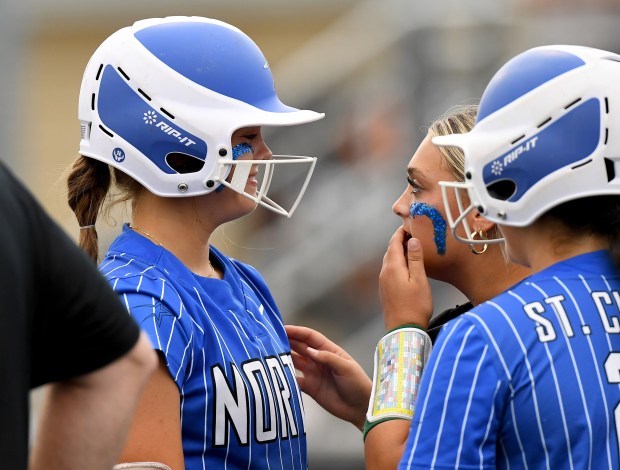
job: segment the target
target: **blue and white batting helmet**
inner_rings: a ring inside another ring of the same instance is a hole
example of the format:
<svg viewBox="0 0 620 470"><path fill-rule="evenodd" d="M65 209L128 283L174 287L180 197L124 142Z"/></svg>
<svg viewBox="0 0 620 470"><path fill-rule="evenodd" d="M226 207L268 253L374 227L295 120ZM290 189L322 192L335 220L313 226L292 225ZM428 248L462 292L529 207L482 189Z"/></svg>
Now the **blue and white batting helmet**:
<svg viewBox="0 0 620 470"><path fill-rule="evenodd" d="M81 126L80 154L105 162L130 175L154 194L170 197L206 194L224 185L279 213L291 216L289 212L265 196L275 163L310 163L307 177L295 206L303 194L316 160L312 157L292 157L252 162L266 165L263 184L255 197L244 192L244 188L250 168L245 164L231 183L225 181L233 166L238 164L231 146L231 136L237 129L250 126L286 126L306 123L321 119L325 115L308 110L301 110L284 105L276 94L273 77L267 61L257 45L239 29L220 21L198 17L170 17L142 20L113 34L101 44L91 58L85 71L79 97L79 118Z"/></svg>
<svg viewBox="0 0 620 470"><path fill-rule="evenodd" d="M461 147L465 155L465 183L440 182L447 205L448 187L456 191L460 214L448 214L449 222L456 236L456 227L463 223L466 214L475 208L486 218L499 224L514 226L526 226L552 208L567 201L590 196L620 194L620 55L602 50L578 46L557 45L533 48L512 58L498 71L487 86L481 99L477 123L469 133L435 137L433 141L436 145ZM464 204L461 196L466 189L470 204ZM468 243L488 243L490 240L474 241L457 237Z"/></svg>

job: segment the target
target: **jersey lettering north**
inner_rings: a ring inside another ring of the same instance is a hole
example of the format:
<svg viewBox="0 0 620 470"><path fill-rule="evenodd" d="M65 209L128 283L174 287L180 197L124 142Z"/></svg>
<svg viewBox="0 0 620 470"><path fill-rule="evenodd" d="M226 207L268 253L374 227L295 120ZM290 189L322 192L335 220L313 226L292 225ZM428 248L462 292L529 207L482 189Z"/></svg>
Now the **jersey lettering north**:
<svg viewBox="0 0 620 470"><path fill-rule="evenodd" d="M149 336L155 348L164 354L171 375L179 388L181 399L182 434L186 469L191 470L208 468L279 469L307 469L306 442L302 396L297 384L289 345L281 318L271 294L259 273L251 267L225 256L213 247L211 253L224 269L224 280L196 276L169 252L124 226L123 232L113 243L100 269L123 301L131 314Z"/></svg>
<svg viewBox="0 0 620 470"><path fill-rule="evenodd" d="M607 251L597 251L566 260L528 278L502 294L448 323L440 333L424 374L406 449L400 468L564 469L620 469L620 277Z"/></svg>

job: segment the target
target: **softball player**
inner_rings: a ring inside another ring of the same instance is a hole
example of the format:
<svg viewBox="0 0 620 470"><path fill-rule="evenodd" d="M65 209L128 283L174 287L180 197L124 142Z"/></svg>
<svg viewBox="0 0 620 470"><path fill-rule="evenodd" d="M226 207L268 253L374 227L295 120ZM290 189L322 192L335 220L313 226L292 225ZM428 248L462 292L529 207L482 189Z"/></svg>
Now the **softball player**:
<svg viewBox="0 0 620 470"><path fill-rule="evenodd" d="M274 157L261 136L262 125L287 126L319 120L323 114L287 107L277 98L269 65L255 43L237 28L218 21L194 16L142 20L113 34L97 49L86 68L80 93L79 111L82 133L79 156L69 177L69 202L81 226L81 244L95 259L97 255L96 218L113 183L132 204L132 220L113 243L99 267L132 315L149 335L154 348L160 353L160 366L143 397L122 457L122 468L265 468L306 469L307 463L303 405L281 316L263 278L254 268L228 257L208 243L217 226L252 212L258 204L282 215L291 216L300 200L315 164L315 157ZM287 208L267 196L273 173L278 164L306 164L306 178L292 205Z"/></svg>
<svg viewBox="0 0 620 470"><path fill-rule="evenodd" d="M447 214L454 235L470 245L482 243L457 227L474 208L501 227L510 259L532 268L534 274L502 294L448 323L441 332L423 374L406 449L399 468L579 468L614 469L620 467L620 288L618 235L620 231L620 179L618 175L620 156L620 90L620 56L610 52L575 46L547 46L532 49L515 57L500 69L484 91L476 124L471 132L434 138L434 144L461 147L465 154L465 183L444 182L444 199L453 191L460 200L458 213ZM425 334L415 327L399 330L411 340L424 341ZM412 354L405 350L405 363L414 373L423 366L411 362Z"/></svg>
<svg viewBox="0 0 620 470"><path fill-rule="evenodd" d="M416 320L417 324L428 323L428 335L433 341L443 324L502 292L530 274L527 268L507 261L502 247L498 245L464 245L449 234L446 219L446 210L439 181L445 180L464 181L464 153L456 147L437 147L431 142L434 136L470 131L474 127L478 106L454 106L430 125L426 136L409 161L403 175L407 182L406 188L392 206L393 211L403 222L392 237L380 278L389 277L392 269L409 274L402 245L412 235L419 241L425 256L419 263L420 271L415 273L413 282L407 277L397 284L381 290L382 305L386 313L387 329L396 328L409 321L412 305L421 315ZM370 409L369 400L373 389L371 380L355 360L322 334L307 327L286 325L297 370L304 374L299 381L303 390L329 412L363 430L367 468L384 470L397 467L404 450L409 430L409 420L392 418L410 417L413 413L413 406L403 415L395 414L391 403L418 390L420 374L399 377L389 373L398 371L403 357L393 356L384 348L383 361L377 363L377 384ZM446 282L460 290L470 301L429 318L433 311L431 292L427 277ZM498 226L475 213L471 213L468 224L479 240L498 236ZM417 350L426 354L426 345L418 345ZM402 315L393 315L394 305ZM390 346L400 346L400 341L393 341ZM456 208L456 199L449 203Z"/></svg>

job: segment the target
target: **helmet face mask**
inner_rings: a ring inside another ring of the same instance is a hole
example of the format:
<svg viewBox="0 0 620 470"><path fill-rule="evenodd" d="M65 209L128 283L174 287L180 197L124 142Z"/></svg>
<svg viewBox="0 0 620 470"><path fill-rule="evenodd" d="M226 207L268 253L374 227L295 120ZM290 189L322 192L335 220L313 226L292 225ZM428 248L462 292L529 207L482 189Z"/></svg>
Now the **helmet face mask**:
<svg viewBox="0 0 620 470"><path fill-rule="evenodd" d="M463 214L475 209L482 215L496 224L520 227L528 225L552 208L567 201L585 197L620 193L620 132L620 56L601 50L575 46L545 46L532 49L513 58L498 71L483 93L476 125L469 133L435 137L432 141L438 145L454 145L462 148L465 155L465 181L461 183L440 182L445 199L450 189L456 192L467 190L470 202L467 208L459 206L460 214L448 214L449 224L456 237L456 227L466 219ZM460 237L468 244L480 241ZM486 239L485 243L502 241Z"/></svg>
<svg viewBox="0 0 620 470"><path fill-rule="evenodd" d="M156 195L167 197L183 197L207 194L215 190L224 182L237 160L233 157L232 134L238 129L256 126L290 126L322 119L323 114L286 106L277 97L268 63L257 45L246 35L236 28L220 21L197 17L170 17L161 19L142 20L111 35L94 53L85 71L80 92L78 112L82 131L80 154L106 162L131 176ZM286 163L308 163L303 159L290 158ZM275 211L290 216L291 212L281 208ZM273 210L278 205L260 204ZM239 192L239 184L228 186ZM313 163L309 165L308 178L314 167Z"/></svg>
<svg viewBox="0 0 620 470"><path fill-rule="evenodd" d="M303 156L291 156L275 155L269 160L240 160L222 159L218 160L219 176L214 180L214 184L221 184L220 188L227 187L239 193L258 204L278 214L290 217L296 209L306 189L312 175L316 162L316 158ZM267 196L277 167L284 164L307 164L307 172L295 199L287 208ZM263 166L262 177L255 195L244 190L248 177L253 166ZM226 179L232 165L234 168L234 172L230 182Z"/></svg>

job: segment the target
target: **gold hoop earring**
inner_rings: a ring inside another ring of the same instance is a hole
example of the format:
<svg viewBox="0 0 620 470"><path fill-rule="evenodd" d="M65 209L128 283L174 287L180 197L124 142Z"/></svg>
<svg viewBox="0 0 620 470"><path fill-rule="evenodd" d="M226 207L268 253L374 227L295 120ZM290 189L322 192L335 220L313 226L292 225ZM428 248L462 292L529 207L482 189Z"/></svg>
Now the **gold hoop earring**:
<svg viewBox="0 0 620 470"><path fill-rule="evenodd" d="M469 245L470 247L470 251L475 255L480 255L486 252L489 245L485 243L482 249L483 250L478 251L475 249L475 245L471 244ZM476 235L477 235L481 238L479 239L484 239L486 238L482 229L478 229L478 230L473 232L470 239L474 240Z"/></svg>

